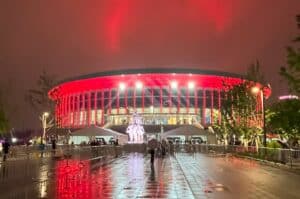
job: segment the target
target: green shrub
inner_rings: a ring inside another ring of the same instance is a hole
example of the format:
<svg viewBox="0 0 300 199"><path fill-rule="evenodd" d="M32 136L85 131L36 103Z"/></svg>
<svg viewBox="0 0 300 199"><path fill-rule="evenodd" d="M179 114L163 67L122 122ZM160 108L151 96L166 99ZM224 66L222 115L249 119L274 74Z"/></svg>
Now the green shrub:
<svg viewBox="0 0 300 199"><path fill-rule="evenodd" d="M268 141L267 146L269 148L281 148L281 145L276 141L273 140L269 142Z"/></svg>

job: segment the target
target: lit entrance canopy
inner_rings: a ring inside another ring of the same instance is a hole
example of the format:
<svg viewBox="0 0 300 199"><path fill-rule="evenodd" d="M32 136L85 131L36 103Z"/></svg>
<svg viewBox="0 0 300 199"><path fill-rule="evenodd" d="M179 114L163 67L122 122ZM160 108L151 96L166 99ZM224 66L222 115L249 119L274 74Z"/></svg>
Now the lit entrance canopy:
<svg viewBox="0 0 300 199"><path fill-rule="evenodd" d="M87 128L85 128L75 131L70 134L72 136L108 136L127 137L127 135L121 133L108 129L102 128L94 125Z"/></svg>
<svg viewBox="0 0 300 199"><path fill-rule="evenodd" d="M178 135L185 136L202 136L206 137L209 144L212 144L216 142L216 135L211 132L207 130L205 130L196 126L192 125L186 125L175 129L173 129L162 134L162 137L167 138L165 137L174 136L180 136Z"/></svg>

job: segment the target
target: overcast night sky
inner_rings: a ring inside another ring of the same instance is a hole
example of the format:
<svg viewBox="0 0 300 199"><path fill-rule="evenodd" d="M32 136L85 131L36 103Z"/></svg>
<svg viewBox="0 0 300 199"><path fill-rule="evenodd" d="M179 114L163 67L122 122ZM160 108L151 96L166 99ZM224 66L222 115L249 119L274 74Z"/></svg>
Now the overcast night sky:
<svg viewBox="0 0 300 199"><path fill-rule="evenodd" d="M300 13L300 0L294 0L95 0L85 1L63 0L0 0L0 45L1 89L5 91L5 97L8 102L9 115L15 128L35 127L38 121L24 101L25 90L35 86L35 81L43 69L61 79L83 74L115 69L156 67L178 67L207 69L239 73L244 73L247 67L257 59L260 61L267 80L273 87L273 96L287 93L285 84L278 75L279 67L283 65L285 60L285 48L297 34L295 15Z"/></svg>

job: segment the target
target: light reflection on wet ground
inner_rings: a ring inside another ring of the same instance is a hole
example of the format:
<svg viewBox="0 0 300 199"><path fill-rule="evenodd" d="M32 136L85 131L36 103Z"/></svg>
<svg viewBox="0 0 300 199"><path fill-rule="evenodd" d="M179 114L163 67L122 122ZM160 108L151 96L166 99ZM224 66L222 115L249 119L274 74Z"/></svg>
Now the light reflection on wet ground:
<svg viewBox="0 0 300 199"><path fill-rule="evenodd" d="M138 153L132 153L115 159L97 161L79 160L72 159L68 160L54 160L50 159L21 161L19 162L13 161L0 164L0 198L55 198L59 199L128 198L299 198L300 191L298 191L300 183L300 176L296 174L265 166L258 165L257 162L235 158L220 158L208 157L202 154L195 154L179 153L174 156L168 156L164 158L157 158L153 166L150 165L149 157L143 155Z"/></svg>

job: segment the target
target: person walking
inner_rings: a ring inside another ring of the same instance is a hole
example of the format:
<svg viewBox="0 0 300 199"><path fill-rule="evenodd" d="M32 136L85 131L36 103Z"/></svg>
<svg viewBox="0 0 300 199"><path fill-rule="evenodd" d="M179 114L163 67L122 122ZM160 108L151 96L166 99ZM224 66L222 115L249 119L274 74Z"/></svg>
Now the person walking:
<svg viewBox="0 0 300 199"><path fill-rule="evenodd" d="M55 156L56 148L56 140L54 139L51 140L52 146L52 152Z"/></svg>
<svg viewBox="0 0 300 199"><path fill-rule="evenodd" d="M155 149L153 148L150 149L151 161L151 165L155 164L154 163Z"/></svg>
<svg viewBox="0 0 300 199"><path fill-rule="evenodd" d="M45 147L45 145L42 140L40 144L39 143L40 157L43 158Z"/></svg>
<svg viewBox="0 0 300 199"><path fill-rule="evenodd" d="M9 144L8 139L5 139L4 143L2 144L3 146L3 162L6 161L8 153L9 153L10 143Z"/></svg>

